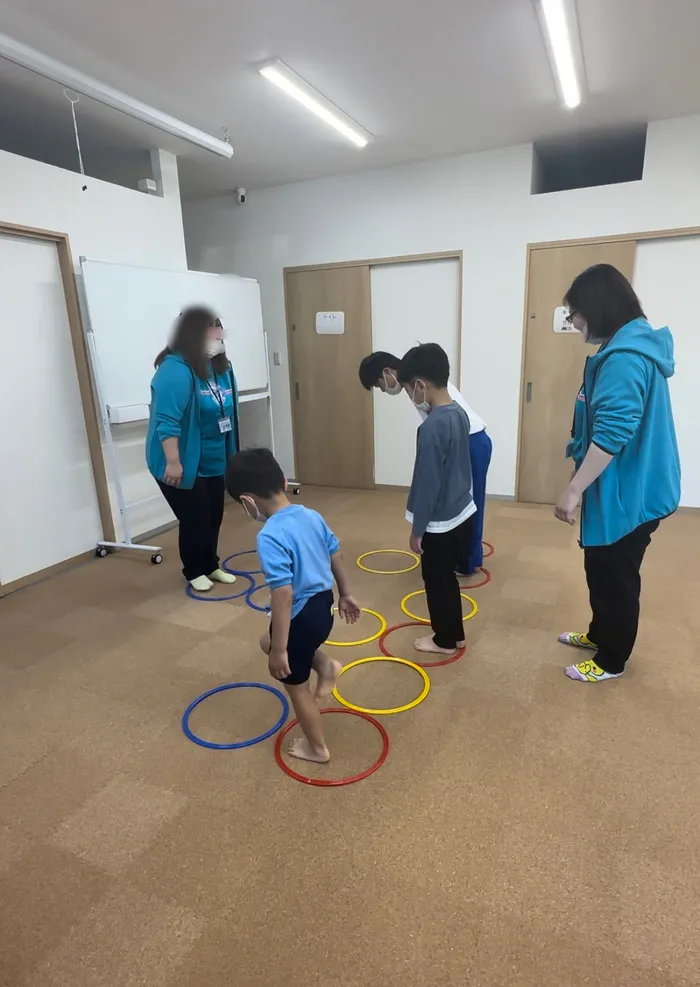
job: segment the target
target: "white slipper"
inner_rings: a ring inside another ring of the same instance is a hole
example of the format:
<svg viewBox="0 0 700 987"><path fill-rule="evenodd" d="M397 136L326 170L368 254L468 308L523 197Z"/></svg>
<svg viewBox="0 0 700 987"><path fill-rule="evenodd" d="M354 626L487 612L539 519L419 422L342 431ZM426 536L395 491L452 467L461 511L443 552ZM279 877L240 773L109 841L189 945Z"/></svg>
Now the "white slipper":
<svg viewBox="0 0 700 987"><path fill-rule="evenodd" d="M189 581L192 589L199 593L209 592L213 587L213 582L207 576L203 575Z"/></svg>
<svg viewBox="0 0 700 987"><path fill-rule="evenodd" d="M208 579L212 581L224 584L234 584L236 581L236 576L221 569L222 568L218 568L208 575Z"/></svg>

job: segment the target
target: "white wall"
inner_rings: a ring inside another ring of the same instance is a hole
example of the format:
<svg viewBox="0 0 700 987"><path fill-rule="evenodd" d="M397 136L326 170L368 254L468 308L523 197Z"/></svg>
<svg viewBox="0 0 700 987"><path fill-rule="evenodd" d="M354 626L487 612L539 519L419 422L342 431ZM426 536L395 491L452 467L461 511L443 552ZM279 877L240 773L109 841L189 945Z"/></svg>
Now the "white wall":
<svg viewBox="0 0 700 987"><path fill-rule="evenodd" d="M682 503L687 506L700 507L700 417L698 413L697 380L700 369L700 332L698 314L693 291L700 271L700 237L684 237L646 241L638 244L635 267L634 287L643 301L644 310L651 323L657 327L667 324L672 327L677 371L670 382L671 395L682 467Z"/></svg>
<svg viewBox="0 0 700 987"><path fill-rule="evenodd" d="M250 193L248 204L239 208L231 196L185 207L185 224L190 267L257 277L261 282L264 316L272 347L282 354L281 366L272 368L276 438L282 465L291 472L293 462L282 270L288 266L458 249L464 250L462 384L466 398L487 421L495 446L488 487L491 494L514 495L515 487L526 248L528 242L599 236L617 233L700 225L700 116L653 123L649 125L644 180L636 183L530 196L532 149L529 145Z"/></svg>
<svg viewBox="0 0 700 987"><path fill-rule="evenodd" d="M167 152L157 153L163 196L151 196L89 178L32 160L0 151L0 220L19 225L46 229L69 234L77 274L80 255L150 267L182 270L187 269L176 158ZM150 493L158 493L144 469L143 442L145 429L129 435L118 441L120 469L125 475L128 486ZM162 500L156 500L147 508L133 513L134 532L143 531L167 522L172 516ZM26 455L30 454L33 447L31 441L25 445ZM163 326L163 340L165 344L169 327ZM31 327L24 326L23 331L31 332ZM84 545L71 554L85 550Z"/></svg>
<svg viewBox="0 0 700 987"><path fill-rule="evenodd" d="M459 263L455 258L410 263L378 265L371 268L372 348L402 356L411 346L427 341L439 343L448 354L454 383L459 383L459 369L456 364L459 345ZM416 449L416 430L422 419L405 394L390 397L375 389L373 393L374 407L374 477L377 484L410 486Z"/></svg>

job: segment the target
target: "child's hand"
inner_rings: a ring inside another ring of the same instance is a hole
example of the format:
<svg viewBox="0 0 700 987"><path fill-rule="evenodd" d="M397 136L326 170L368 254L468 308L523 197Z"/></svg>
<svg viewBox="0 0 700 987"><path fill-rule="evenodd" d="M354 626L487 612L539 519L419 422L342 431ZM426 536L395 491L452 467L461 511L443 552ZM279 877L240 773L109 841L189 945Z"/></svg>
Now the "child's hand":
<svg viewBox="0 0 700 987"><path fill-rule="evenodd" d="M287 651L275 651L271 650L269 654L268 668L272 677L278 680L285 678L291 674Z"/></svg>
<svg viewBox="0 0 700 987"><path fill-rule="evenodd" d="M340 596L338 607L338 613L347 623L354 624L360 618L361 612L359 605L351 595Z"/></svg>
<svg viewBox="0 0 700 987"><path fill-rule="evenodd" d="M411 535L409 543L411 552L419 556L422 555L422 537L418 537Z"/></svg>

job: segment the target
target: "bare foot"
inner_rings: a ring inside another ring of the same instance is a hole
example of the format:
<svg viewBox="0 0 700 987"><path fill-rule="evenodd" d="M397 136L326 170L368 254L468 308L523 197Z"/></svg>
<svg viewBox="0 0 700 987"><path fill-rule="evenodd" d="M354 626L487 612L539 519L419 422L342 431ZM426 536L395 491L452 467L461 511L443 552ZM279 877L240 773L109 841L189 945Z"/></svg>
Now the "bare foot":
<svg viewBox="0 0 700 987"><path fill-rule="evenodd" d="M419 638L414 641L414 647L416 651L427 653L432 653L448 655L454 655L457 649L447 649L438 647L434 642L432 636L426 636L428 637Z"/></svg>
<svg viewBox="0 0 700 987"><path fill-rule="evenodd" d="M336 684L339 675L342 669L341 663L337 660L329 659L321 674L317 674L317 682L314 694L314 699L319 700L331 695Z"/></svg>
<svg viewBox="0 0 700 987"><path fill-rule="evenodd" d="M299 738L291 741L288 750L289 755L296 758L318 763L327 763L330 759L330 754L326 746L319 750L314 749L305 738Z"/></svg>
<svg viewBox="0 0 700 987"><path fill-rule="evenodd" d="M460 650L466 647L466 640L462 639L464 640L458 641L456 642L456 646L458 650Z"/></svg>

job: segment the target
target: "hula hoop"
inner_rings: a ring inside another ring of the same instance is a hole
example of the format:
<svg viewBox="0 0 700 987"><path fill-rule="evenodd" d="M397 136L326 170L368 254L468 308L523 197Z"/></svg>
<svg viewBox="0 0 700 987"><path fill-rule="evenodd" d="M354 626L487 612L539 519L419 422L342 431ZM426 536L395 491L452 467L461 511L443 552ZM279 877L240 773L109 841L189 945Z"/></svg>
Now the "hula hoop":
<svg viewBox="0 0 700 987"><path fill-rule="evenodd" d="M379 648L386 657L391 658L399 658L390 653L387 648L385 642L389 634L399 629L415 626L416 627L426 627L425 623L413 621L400 623L388 628L379 640ZM441 660L430 662L420 662L416 660L415 664L422 668L428 668L444 666L455 662L462 658L466 651L466 647L459 648L454 656L447 657Z"/></svg>
<svg viewBox="0 0 700 987"><path fill-rule="evenodd" d="M389 549L384 550L375 550L364 553L357 558L356 563L361 570L371 573L378 574L400 574L409 572L415 570L420 564L420 558L413 553L405 550ZM367 567L363 563L363 559L380 554L387 554L390 553L407 556L414 560L412 565L406 568L395 570L378 570Z"/></svg>
<svg viewBox="0 0 700 987"><path fill-rule="evenodd" d="M257 611L269 614L271 609L270 606L261 606L251 601L252 595L256 592L263 589L268 588L268 584L262 583L258 585L254 585L246 591L246 602L249 607Z"/></svg>
<svg viewBox="0 0 700 987"><path fill-rule="evenodd" d="M340 642L328 640L324 644L331 646L347 647L364 645L372 642L376 640L386 631L387 623L384 617L379 613L369 609L361 608L361 612L374 616L380 621L380 629L373 635L361 640L345 642ZM333 612L337 612L337 607L333 607Z"/></svg>
<svg viewBox="0 0 700 987"><path fill-rule="evenodd" d="M479 567L479 571L483 573L485 577L482 581L474 584L468 584L460 587L460 591L465 590L472 590L488 584L492 578L490 571L483 567ZM469 578L471 577L463 576L460 578Z"/></svg>
<svg viewBox="0 0 700 987"><path fill-rule="evenodd" d="M255 581L249 573L243 572L236 572L235 575L247 578L250 582L250 586L235 594L223 596L216 596L197 594L188 582L185 587L185 592L193 599L204 602L222 602L236 599L246 595L251 589L255 587Z"/></svg>
<svg viewBox="0 0 700 987"><path fill-rule="evenodd" d="M403 706L383 709L374 709L361 707L351 703L345 699L339 694L337 686L333 689L333 695L335 699L348 709L360 713L379 715L390 715L406 711L413 708L422 702L427 696L430 690L430 680L427 674L421 666L406 659L383 655L379 656L357 659L342 668L339 677L345 672L354 667L364 664L379 661L389 661L405 665L412 668L419 673L423 680L423 689L418 697Z"/></svg>
<svg viewBox="0 0 700 987"><path fill-rule="evenodd" d="M486 547L491 550L483 555L484 559L491 557L495 552L495 547L490 543L482 540L482 546L486 546Z"/></svg>
<svg viewBox="0 0 700 987"><path fill-rule="evenodd" d="M233 569L228 566L230 560L244 555L257 554L255 550L248 550L234 553L225 558L221 563L221 568L225 571L237 575L242 573L249 574L258 574L262 573L262 570L245 570Z"/></svg>
<svg viewBox="0 0 700 987"><path fill-rule="evenodd" d="M198 745L209 749L226 750L245 748L261 742L271 736L282 727L289 713L289 705L287 699L281 691L269 685L251 682L237 682L216 687L204 693L189 704L182 717L182 729L188 739ZM275 725L262 734L250 740L227 744L214 743L203 739L194 734L189 726L189 719L192 712L198 705L211 696L217 693L238 688L254 688L269 692L276 696L280 700L282 707L282 715Z"/></svg>
<svg viewBox="0 0 700 987"><path fill-rule="evenodd" d="M423 624L430 624L429 618L423 618L411 612L407 607L407 601L418 595L425 594L425 590L423 589L408 593L401 601L400 605L402 612L413 620ZM478 604L473 598L460 591L461 598L466 600L472 604L472 610L467 616L463 617L463 623L474 617L478 611Z"/></svg>
<svg viewBox="0 0 700 987"><path fill-rule="evenodd" d="M378 770L387 758L390 748L390 742L388 734L384 727L372 717L360 711L352 711L348 709L327 708L319 710L321 714L334 713L339 714L356 715L370 722L378 731L382 739L382 750L376 762L367 769L355 775L342 779L321 779L308 777L293 770L284 760L281 753L282 742L287 733L298 723L296 719L287 724L279 734L275 742L274 751L275 759L280 768L290 777L305 784L320 787L339 787L358 782L366 778Z"/></svg>

